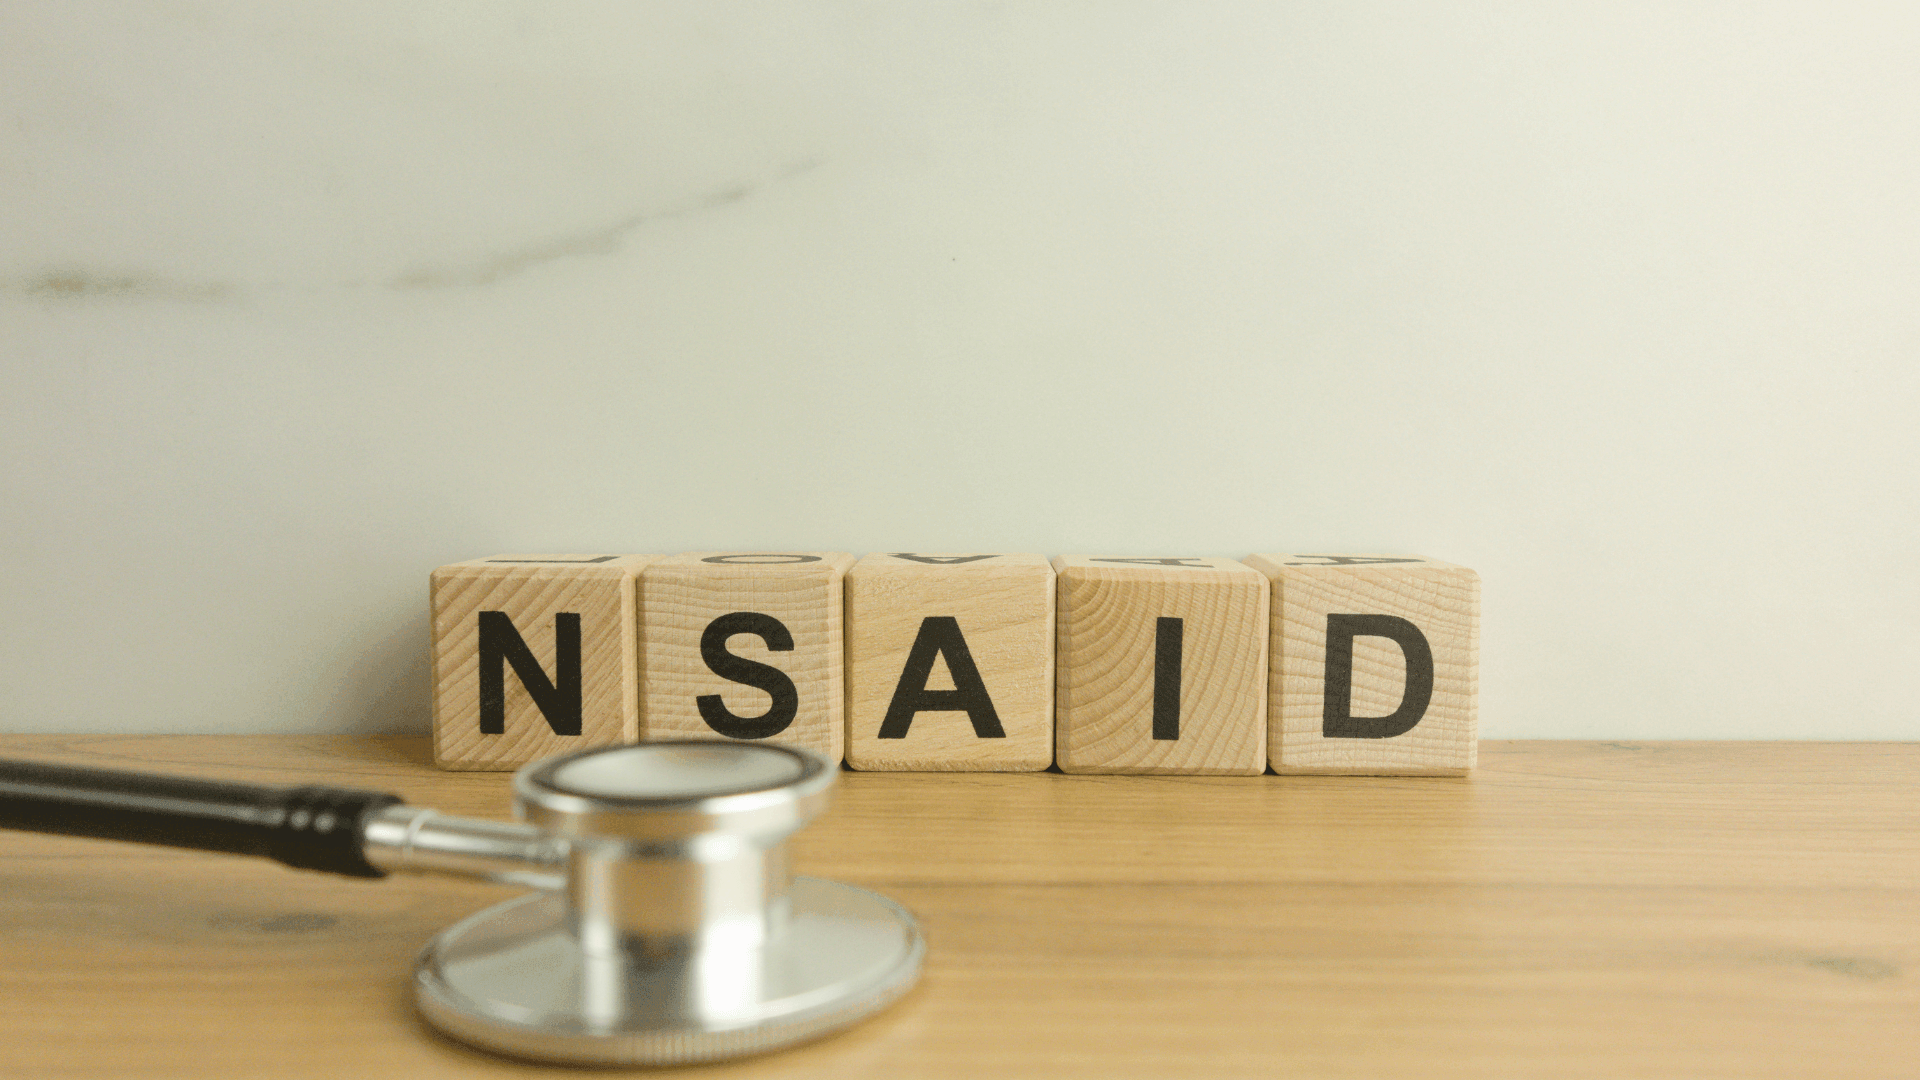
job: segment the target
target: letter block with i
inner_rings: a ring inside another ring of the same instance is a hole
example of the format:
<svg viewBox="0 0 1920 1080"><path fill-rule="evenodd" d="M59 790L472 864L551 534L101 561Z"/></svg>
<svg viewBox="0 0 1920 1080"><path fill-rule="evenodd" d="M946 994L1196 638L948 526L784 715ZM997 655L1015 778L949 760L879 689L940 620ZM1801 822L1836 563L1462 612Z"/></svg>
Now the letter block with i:
<svg viewBox="0 0 1920 1080"><path fill-rule="evenodd" d="M1058 581L1057 654L1057 764L1067 773L1163 773L1253 775L1265 772L1269 590L1266 579L1240 562L1223 558L1129 558L1076 556L1055 558Z"/></svg>
<svg viewBox="0 0 1920 1080"><path fill-rule="evenodd" d="M844 719L843 579L854 558L845 552L694 552L652 562L643 573L640 610L642 739L765 740L812 750L837 763L843 755Z"/></svg>
<svg viewBox="0 0 1920 1080"><path fill-rule="evenodd" d="M1041 771L1053 762L1055 574L1046 556L1035 554L956 554L872 553L857 562L846 577L847 761L855 769L883 771Z"/></svg>
<svg viewBox="0 0 1920 1080"><path fill-rule="evenodd" d="M433 726L435 761L442 768L460 770L509 770L551 754L638 739L636 592L638 574L656 555L501 555L439 567L431 576Z"/></svg>
<svg viewBox="0 0 1920 1080"><path fill-rule="evenodd" d="M1417 556L1262 554L1245 561L1272 581L1269 753L1272 767L1282 773L1461 775L1473 768L1477 758L1477 681L1480 591L1479 575L1468 568Z"/></svg>

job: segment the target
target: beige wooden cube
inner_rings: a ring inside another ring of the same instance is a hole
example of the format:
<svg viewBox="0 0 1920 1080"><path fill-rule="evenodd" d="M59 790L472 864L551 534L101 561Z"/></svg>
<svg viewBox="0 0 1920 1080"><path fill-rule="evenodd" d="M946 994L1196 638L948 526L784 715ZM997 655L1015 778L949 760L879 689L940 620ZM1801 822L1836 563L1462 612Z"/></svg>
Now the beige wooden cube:
<svg viewBox="0 0 1920 1080"><path fill-rule="evenodd" d="M846 574L847 761L854 769L882 771L1040 771L1053 761L1054 570L1046 556L1035 554L964 554L870 553Z"/></svg>
<svg viewBox="0 0 1920 1080"><path fill-rule="evenodd" d="M1269 729L1269 762L1280 773L1461 775L1473 768L1477 757L1477 685L1480 578L1468 568L1418 556L1262 554L1245 561L1272 581Z"/></svg>
<svg viewBox="0 0 1920 1080"><path fill-rule="evenodd" d="M1264 578L1241 563L1225 558L1093 557L1075 554L1053 560L1058 575L1056 761L1068 773L1169 773L1255 775L1265 771L1268 586Z"/></svg>
<svg viewBox="0 0 1920 1080"><path fill-rule="evenodd" d="M638 739L636 588L638 573L656 556L515 554L451 564L431 574L433 723L435 760L443 769L506 770L556 753Z"/></svg>
<svg viewBox="0 0 1920 1080"><path fill-rule="evenodd" d="M854 557L844 552L694 552L660 559L648 565L642 577L640 617L642 740L711 739L763 740L812 750L838 763L844 750L843 578Z"/></svg>

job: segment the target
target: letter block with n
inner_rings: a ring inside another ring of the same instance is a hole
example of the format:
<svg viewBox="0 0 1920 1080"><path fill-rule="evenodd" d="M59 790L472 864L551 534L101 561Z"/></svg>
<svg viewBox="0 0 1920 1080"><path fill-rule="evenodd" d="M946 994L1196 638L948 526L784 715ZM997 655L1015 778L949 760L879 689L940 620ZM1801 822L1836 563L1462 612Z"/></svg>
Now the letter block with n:
<svg viewBox="0 0 1920 1080"><path fill-rule="evenodd" d="M1272 625L1268 746L1271 766L1279 773L1461 775L1473 768L1477 757L1477 685L1480 578L1468 568L1418 556L1390 555L1262 554L1244 560L1271 580Z"/></svg>
<svg viewBox="0 0 1920 1080"><path fill-rule="evenodd" d="M1094 557L1071 554L1053 560L1058 574L1057 665L1057 761L1063 772L1081 773L1256 775L1265 771L1268 590L1266 579L1233 559L1193 557Z"/></svg>
<svg viewBox="0 0 1920 1080"><path fill-rule="evenodd" d="M639 572L657 556L514 554L453 564L435 570L431 579L434 744L436 764L455 770L507 770L551 754L638 739L636 592Z"/></svg>
<svg viewBox="0 0 1920 1080"><path fill-rule="evenodd" d="M978 554L872 553L853 566L846 577L847 761L856 769L878 771L1040 771L1052 764L1055 576L1047 557L1037 554Z"/></svg>
<svg viewBox="0 0 1920 1080"><path fill-rule="evenodd" d="M659 559L644 570L640 614L642 739L761 740L809 749L838 763L843 753L844 703L843 578L854 557L843 552L695 552Z"/></svg>

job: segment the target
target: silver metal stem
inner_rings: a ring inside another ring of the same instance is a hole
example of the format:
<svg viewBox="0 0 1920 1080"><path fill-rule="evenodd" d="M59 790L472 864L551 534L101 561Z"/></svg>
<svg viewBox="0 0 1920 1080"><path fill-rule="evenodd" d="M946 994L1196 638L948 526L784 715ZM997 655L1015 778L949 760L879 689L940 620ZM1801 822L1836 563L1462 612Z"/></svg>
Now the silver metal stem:
<svg viewBox="0 0 1920 1080"><path fill-rule="evenodd" d="M585 941L601 938L647 956L717 947L758 948L781 929L781 907L790 879L784 842L765 848L756 839L721 835L700 836L676 843L634 844L615 841L576 841L571 854L569 896Z"/></svg>
<svg viewBox="0 0 1920 1080"><path fill-rule="evenodd" d="M366 861L386 872L437 873L549 891L565 891L570 843L526 825L449 816L434 810L396 804L371 814L361 834Z"/></svg>

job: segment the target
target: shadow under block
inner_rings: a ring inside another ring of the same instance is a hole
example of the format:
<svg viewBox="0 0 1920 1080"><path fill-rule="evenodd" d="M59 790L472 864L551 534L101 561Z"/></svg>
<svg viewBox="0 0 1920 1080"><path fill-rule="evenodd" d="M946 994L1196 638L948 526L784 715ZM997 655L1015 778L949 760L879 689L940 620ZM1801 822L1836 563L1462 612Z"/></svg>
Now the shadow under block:
<svg viewBox="0 0 1920 1080"><path fill-rule="evenodd" d="M639 573L655 555L501 555L439 567L431 576L433 719L435 762L442 768L464 770L509 770L542 757L587 747L635 741L638 737L636 586Z"/></svg>
<svg viewBox="0 0 1920 1080"><path fill-rule="evenodd" d="M1245 560L1272 581L1269 753L1271 766L1279 773L1462 775L1476 765L1480 587L1479 575L1467 568L1418 556L1264 554Z"/></svg>
<svg viewBox="0 0 1920 1080"><path fill-rule="evenodd" d="M762 740L811 750L839 763L843 755L844 719L843 578L854 557L844 552L693 552L661 559L648 565L642 577L640 617L642 740L717 739Z"/></svg>
<svg viewBox="0 0 1920 1080"><path fill-rule="evenodd" d="M872 553L858 561L846 576L846 761L856 769L880 771L1041 771L1053 762L1055 574L1047 557L1037 554L960 554Z"/></svg>
<svg viewBox="0 0 1920 1080"><path fill-rule="evenodd" d="M1058 575L1056 761L1064 772L1256 775L1265 771L1269 589L1266 579L1240 562L1223 558L1122 558L1073 555L1052 560Z"/></svg>

